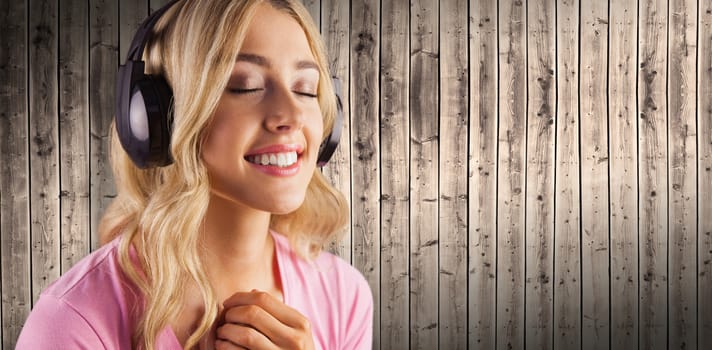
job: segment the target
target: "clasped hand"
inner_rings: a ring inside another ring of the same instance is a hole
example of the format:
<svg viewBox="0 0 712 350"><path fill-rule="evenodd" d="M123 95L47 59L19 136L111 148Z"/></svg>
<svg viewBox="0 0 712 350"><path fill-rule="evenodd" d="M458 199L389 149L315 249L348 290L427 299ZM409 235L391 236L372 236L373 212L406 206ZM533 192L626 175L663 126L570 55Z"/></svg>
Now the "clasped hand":
<svg viewBox="0 0 712 350"><path fill-rule="evenodd" d="M308 319L296 310L288 306L268 293L254 290L250 292L237 292L224 302L223 319L217 326L215 344L217 350L247 349L254 350L292 349L297 350L313 350L314 346L310 323Z"/></svg>

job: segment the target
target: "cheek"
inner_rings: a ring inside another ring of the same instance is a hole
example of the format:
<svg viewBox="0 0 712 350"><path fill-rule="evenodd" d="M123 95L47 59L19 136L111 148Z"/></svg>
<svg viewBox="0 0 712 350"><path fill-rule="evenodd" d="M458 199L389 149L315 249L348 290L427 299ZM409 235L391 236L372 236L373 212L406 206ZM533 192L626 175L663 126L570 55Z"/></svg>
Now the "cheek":
<svg viewBox="0 0 712 350"><path fill-rule="evenodd" d="M206 131L201 149L201 156L204 162L210 167L217 169L221 169L234 168L243 154L243 144L239 141L244 139L244 135L240 134L241 130L237 128L232 123L228 122L229 118L220 118L221 116L216 114L214 119Z"/></svg>
<svg viewBox="0 0 712 350"><path fill-rule="evenodd" d="M312 144L317 144L317 148L321 143L323 136L324 130L324 126L322 117L320 114L309 120L308 131L308 135L306 136L310 139L308 141Z"/></svg>
<svg viewBox="0 0 712 350"><path fill-rule="evenodd" d="M204 141L201 154L204 160L209 163L214 163L220 160L220 158L225 158L225 150L230 149L227 146L228 140L230 139L228 131L230 129L218 124L212 124L205 135L205 141Z"/></svg>

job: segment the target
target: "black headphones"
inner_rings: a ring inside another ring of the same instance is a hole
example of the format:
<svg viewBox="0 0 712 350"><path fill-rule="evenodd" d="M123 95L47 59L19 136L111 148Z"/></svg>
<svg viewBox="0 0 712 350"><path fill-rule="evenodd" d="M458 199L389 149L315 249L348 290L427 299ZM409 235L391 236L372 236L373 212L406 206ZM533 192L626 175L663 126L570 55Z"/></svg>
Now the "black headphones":
<svg viewBox="0 0 712 350"><path fill-rule="evenodd" d="M141 24L132 41L125 64L119 66L116 87L116 114L115 119L118 136L122 146L136 166L140 168L148 168L165 166L174 162L170 153L170 141L173 122L173 92L163 75L149 75L144 73L145 63L142 59L142 54L154 26L160 17L179 0L174 0L153 13ZM337 103L337 113L331 133L320 146L317 162L317 166L322 167L328 162L338 145L343 121L343 109L341 97L341 85L338 78L332 77Z"/></svg>

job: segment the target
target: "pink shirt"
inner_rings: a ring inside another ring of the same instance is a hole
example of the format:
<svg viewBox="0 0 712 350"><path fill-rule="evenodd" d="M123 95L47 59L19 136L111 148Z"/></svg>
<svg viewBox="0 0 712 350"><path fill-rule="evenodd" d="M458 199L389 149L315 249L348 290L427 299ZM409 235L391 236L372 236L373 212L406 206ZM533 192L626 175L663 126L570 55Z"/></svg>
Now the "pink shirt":
<svg viewBox="0 0 712 350"><path fill-rule="evenodd" d="M122 271L118 263L118 238L102 247L85 258L45 290L31 312L19 337L16 349L131 349L131 333L135 324L137 312L134 307L139 304L140 296ZM312 263L301 259L291 248L286 237L273 233L284 299L286 304L299 311L310 320L316 349L370 349L372 340L372 325L373 301L369 286L361 274L346 262L324 251ZM183 349L169 326L159 336L156 343L157 349Z"/></svg>

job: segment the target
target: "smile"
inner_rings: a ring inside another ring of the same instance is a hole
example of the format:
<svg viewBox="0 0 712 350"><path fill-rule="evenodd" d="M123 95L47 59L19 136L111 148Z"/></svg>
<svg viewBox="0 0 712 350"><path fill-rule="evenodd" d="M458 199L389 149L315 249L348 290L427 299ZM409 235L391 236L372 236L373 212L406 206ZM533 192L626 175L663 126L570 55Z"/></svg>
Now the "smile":
<svg viewBox="0 0 712 350"><path fill-rule="evenodd" d="M276 144L253 150L243 158L257 170L265 174L272 176L283 177L296 175L299 171L302 162L301 157L304 147L299 144Z"/></svg>
<svg viewBox="0 0 712 350"><path fill-rule="evenodd" d="M245 157L248 162L259 165L268 166L275 166L283 168L289 167L297 163L298 159L297 151L289 151L291 152L270 153L266 153L248 156Z"/></svg>

